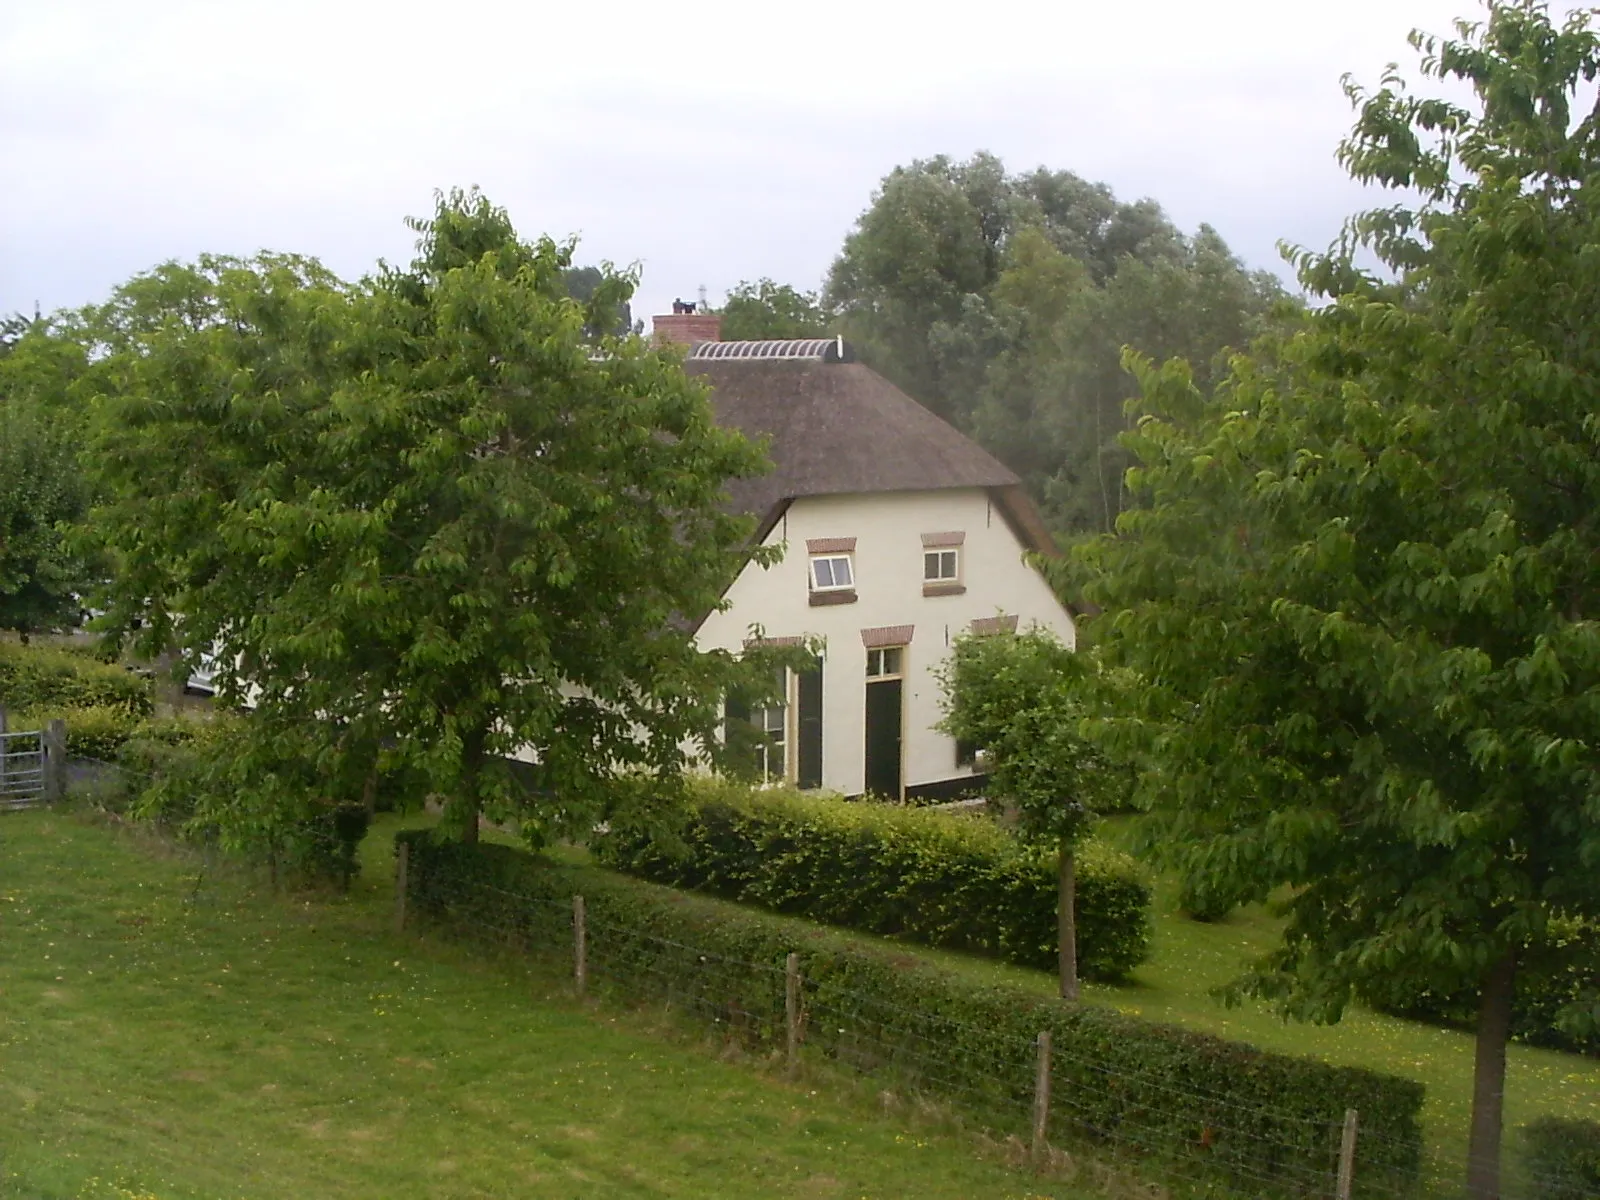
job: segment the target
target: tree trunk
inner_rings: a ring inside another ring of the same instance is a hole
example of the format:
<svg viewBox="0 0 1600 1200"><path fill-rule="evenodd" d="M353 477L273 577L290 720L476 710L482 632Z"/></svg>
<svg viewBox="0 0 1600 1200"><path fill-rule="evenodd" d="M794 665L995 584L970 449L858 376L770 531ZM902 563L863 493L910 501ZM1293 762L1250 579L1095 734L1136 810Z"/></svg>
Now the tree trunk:
<svg viewBox="0 0 1600 1200"><path fill-rule="evenodd" d="M367 775L363 784L362 805L370 818L376 815L376 801L379 778L378 768L374 766Z"/></svg>
<svg viewBox="0 0 1600 1200"><path fill-rule="evenodd" d="M477 729L466 732L462 738L461 770L456 802L463 821L462 840L465 845L476 845L479 839L480 787L488 731Z"/></svg>
<svg viewBox="0 0 1600 1200"><path fill-rule="evenodd" d="M1473 1106L1468 1153L1467 1183L1469 1200L1500 1200L1500 1159L1507 1046L1515 994L1516 953L1509 951L1488 971L1482 986L1476 1041Z"/></svg>
<svg viewBox="0 0 1600 1200"><path fill-rule="evenodd" d="M1075 867L1074 848L1071 842L1062 842L1059 858L1058 918L1059 974L1060 996L1075 1002L1079 996L1077 965L1075 920Z"/></svg>

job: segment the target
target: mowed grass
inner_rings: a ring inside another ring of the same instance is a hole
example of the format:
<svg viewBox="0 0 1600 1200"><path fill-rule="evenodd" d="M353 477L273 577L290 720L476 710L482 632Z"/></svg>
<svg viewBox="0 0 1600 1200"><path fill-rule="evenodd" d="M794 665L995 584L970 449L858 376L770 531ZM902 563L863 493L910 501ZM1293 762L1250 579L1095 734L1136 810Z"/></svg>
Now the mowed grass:
<svg viewBox="0 0 1600 1200"><path fill-rule="evenodd" d="M1277 944L1283 922L1260 905L1247 906L1214 924L1194 921L1180 912L1176 880L1155 876L1152 956L1124 986L1085 985L1084 999L1133 1015L1217 1034L1268 1049L1400 1075L1423 1082L1427 1088L1423 1119L1429 1173L1449 1185L1463 1175L1472 1093L1474 1042L1472 1034L1392 1017L1354 1006L1336 1026L1285 1022L1269 1004L1249 1002L1231 1009L1213 994ZM1508 1053L1505 1150L1513 1173L1520 1166L1520 1126L1546 1115L1600 1120L1600 1060L1513 1044ZM1053 975L968 956L915 948L917 952L970 977L1055 993ZM1119 817L1102 823L1101 835L1118 844L1132 844L1132 819Z"/></svg>
<svg viewBox="0 0 1600 1200"><path fill-rule="evenodd" d="M1285 1022L1269 1005L1251 1002L1231 1009L1212 994L1276 945L1283 922L1259 905L1246 906L1219 923L1199 923L1180 913L1176 880L1156 877L1152 956L1124 986L1086 984L1083 998L1132 1015L1212 1033L1272 1050L1400 1075L1421 1081L1428 1091L1423 1116L1428 1173L1449 1188L1463 1174L1472 1090L1474 1041L1470 1033L1394 1018L1354 1006L1337 1025L1321 1026ZM1600 1120L1600 1060L1517 1045L1509 1047L1505 1149L1513 1173L1521 1161L1518 1127L1544 1115ZM972 979L1055 995L1054 974L886 939L857 935L864 942L892 946L895 953L916 955ZM1101 835L1118 845L1132 843L1132 820L1118 817L1102 823ZM569 847L559 853L574 864L591 862L586 850Z"/></svg>
<svg viewBox="0 0 1600 1200"><path fill-rule="evenodd" d="M40 1200L273 1197L1071 1197L1085 1193L1009 1170L962 1135L922 1132L851 1106L839 1095L785 1082L650 1032L639 1017L584 1009L553 982L433 941L390 933L386 838L368 839L369 872L348 898L286 899L231 871L202 873L194 860L72 814L38 812L0 817L0 1195Z"/></svg>
<svg viewBox="0 0 1600 1200"><path fill-rule="evenodd" d="M1471 1105L1475 1041L1471 1033L1390 1017L1354 1005L1337 1025L1324 1026L1285 1022L1268 1004L1250 1003L1230 1009L1211 994L1277 945L1283 922L1260 905L1245 906L1218 923L1199 923L1180 913L1176 880L1159 877L1155 889L1153 958L1136 972L1130 987L1090 987L1089 998L1133 1014L1205 1030L1275 1050L1318 1057L1340 1065L1364 1067L1416 1079L1428 1088L1423 1116L1431 1169L1451 1181L1463 1176ZM1520 1161L1519 1127L1543 1115L1600 1119L1600 1060L1513 1044L1508 1051L1505 1146L1513 1169ZM1126 840L1132 832L1125 818L1106 831L1113 840Z"/></svg>

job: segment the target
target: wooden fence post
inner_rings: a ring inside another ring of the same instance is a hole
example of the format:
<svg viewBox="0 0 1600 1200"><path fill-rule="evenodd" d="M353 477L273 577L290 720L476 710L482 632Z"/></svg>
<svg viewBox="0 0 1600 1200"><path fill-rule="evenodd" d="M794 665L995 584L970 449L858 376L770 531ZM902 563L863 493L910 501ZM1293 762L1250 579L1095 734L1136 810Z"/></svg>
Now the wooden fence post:
<svg viewBox="0 0 1600 1200"><path fill-rule="evenodd" d="M573 896L574 958L574 975L576 991L580 998L585 996L587 977L586 916L584 897L580 894Z"/></svg>
<svg viewBox="0 0 1600 1200"><path fill-rule="evenodd" d="M1032 1153L1035 1164L1040 1164L1045 1160L1048 1150L1047 1140L1051 1085L1051 1071L1052 1037L1049 1031L1040 1031L1037 1041L1037 1057L1032 1138Z"/></svg>
<svg viewBox="0 0 1600 1200"><path fill-rule="evenodd" d="M43 782L46 802L60 801L64 796L66 791L67 759L67 730L65 722L60 719L50 720L41 735L42 740L44 777Z"/></svg>
<svg viewBox="0 0 1600 1200"><path fill-rule="evenodd" d="M1353 1109L1347 1109L1344 1120L1339 1158L1336 1194L1337 1200L1351 1200L1358 1126L1358 1111Z"/></svg>
<svg viewBox="0 0 1600 1200"><path fill-rule="evenodd" d="M394 931L398 934L405 930L408 884L409 842L401 841L397 848L395 879Z"/></svg>
<svg viewBox="0 0 1600 1200"><path fill-rule="evenodd" d="M797 1069L801 1030L801 983L799 969L799 955L791 951L786 957L785 974L786 1056L787 1067L791 1073Z"/></svg>

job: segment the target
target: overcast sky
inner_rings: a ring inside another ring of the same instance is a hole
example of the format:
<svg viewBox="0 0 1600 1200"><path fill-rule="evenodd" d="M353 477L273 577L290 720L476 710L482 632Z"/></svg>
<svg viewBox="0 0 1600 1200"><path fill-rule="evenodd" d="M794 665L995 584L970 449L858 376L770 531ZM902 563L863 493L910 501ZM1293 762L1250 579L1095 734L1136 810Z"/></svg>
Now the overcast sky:
<svg viewBox="0 0 1600 1200"><path fill-rule="evenodd" d="M645 3L342 3L338 0L4 3L0 21L0 313L89 303L132 274L165 259L272 248L314 254L344 276L359 276L379 258L407 261L415 239L401 219L430 211L433 189L480 184L524 232L581 236L580 261L639 262L644 278L634 313L645 317L706 286L714 302L737 281L765 276L813 289L884 173L916 157L991 149L1017 171L1043 164L1109 183L1121 198L1155 197L1184 230L1210 222L1250 264L1280 269L1277 240L1324 247L1362 198L1335 165L1334 148L1351 121L1340 75L1375 84L1388 61L1414 62L1404 37L1413 26L1445 33L1453 17L1477 15L1475 0L1069 0L944 4L819 0L803 5L656 0Z"/></svg>

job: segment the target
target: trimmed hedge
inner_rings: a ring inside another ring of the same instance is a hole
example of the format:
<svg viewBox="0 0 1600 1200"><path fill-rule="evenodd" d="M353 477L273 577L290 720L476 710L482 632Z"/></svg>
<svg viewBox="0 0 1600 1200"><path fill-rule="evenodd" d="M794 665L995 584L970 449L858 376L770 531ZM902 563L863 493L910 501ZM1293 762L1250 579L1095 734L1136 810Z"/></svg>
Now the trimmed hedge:
<svg viewBox="0 0 1600 1200"><path fill-rule="evenodd" d="M12 711L75 708L117 708L137 716L148 715L154 707L149 682L122 667L98 662L83 655L47 647L0 642L0 705Z"/></svg>
<svg viewBox="0 0 1600 1200"><path fill-rule="evenodd" d="M1030 848L995 823L981 818L777 790L761 791L708 782L699 785L688 825L676 838L619 828L590 842L599 861L633 875L839 926L997 957L1022 965L1053 970L1057 961L1057 870L1054 855ZM1113 848L1091 841L1080 848L1075 869L1079 973L1097 980L1119 980L1149 956L1151 892L1133 859Z"/></svg>
<svg viewBox="0 0 1600 1200"><path fill-rule="evenodd" d="M141 717L118 705L69 708L51 707L19 713L11 722L15 729L38 729L54 718L66 722L68 755L110 762L118 759L130 742L152 740L168 746L186 744L200 737L204 729L203 723L179 717L159 718Z"/></svg>
<svg viewBox="0 0 1600 1200"><path fill-rule="evenodd" d="M1600 1122L1545 1117L1523 1128L1526 1147L1526 1168L1538 1194L1548 1200L1588 1200L1600 1192Z"/></svg>
<svg viewBox="0 0 1600 1200"><path fill-rule="evenodd" d="M409 847L408 912L461 934L571 963L571 896L585 896L591 979L633 1001L669 1000L757 1049L782 1045L785 956L798 951L804 980L805 1040L808 1052L965 1110L997 1130L1024 1131L1031 1102L1036 1035L1048 1029L1053 1038L1054 1137L1059 1141L1176 1162L1185 1181L1210 1180L1218 1195L1327 1194L1344 1110L1358 1108L1364 1125L1385 1135L1358 1142L1358 1174L1365 1194L1401 1194L1414 1182L1420 1157L1423 1086L1410 1080L1283 1055L1086 1005L1070 1005L1017 988L977 985L928 964L872 948L804 922L750 912L592 868L560 866L508 846L435 843L427 830L412 830L396 839Z"/></svg>

